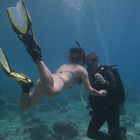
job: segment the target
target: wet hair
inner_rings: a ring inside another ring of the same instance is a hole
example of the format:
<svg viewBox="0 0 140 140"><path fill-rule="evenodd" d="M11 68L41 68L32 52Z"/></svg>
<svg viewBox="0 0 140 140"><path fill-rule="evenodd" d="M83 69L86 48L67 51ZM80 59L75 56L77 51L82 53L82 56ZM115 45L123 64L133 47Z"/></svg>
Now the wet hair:
<svg viewBox="0 0 140 140"><path fill-rule="evenodd" d="M90 60L93 61L98 59L98 57L96 53L97 52L90 52L88 55L87 53L86 60Z"/></svg>
<svg viewBox="0 0 140 140"><path fill-rule="evenodd" d="M86 61L86 58L84 50L80 47L78 46L79 47L74 47L69 50L69 57L68 58L70 62L82 65L84 65Z"/></svg>
<svg viewBox="0 0 140 140"><path fill-rule="evenodd" d="M91 53L87 54L86 59L86 63L89 67L90 66L95 62L97 61L98 63L98 57L96 53L97 52L89 52Z"/></svg>

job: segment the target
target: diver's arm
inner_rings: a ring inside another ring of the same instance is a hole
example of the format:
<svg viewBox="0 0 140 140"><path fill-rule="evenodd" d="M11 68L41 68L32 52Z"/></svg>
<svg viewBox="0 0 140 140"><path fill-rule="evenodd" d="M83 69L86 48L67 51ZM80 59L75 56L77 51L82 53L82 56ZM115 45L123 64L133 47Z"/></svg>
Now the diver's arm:
<svg viewBox="0 0 140 140"><path fill-rule="evenodd" d="M101 90L99 91L93 88L92 87L89 81L88 74L86 70L84 69L82 69L82 75L81 73L82 77L82 81L85 88L90 94L97 96L106 96L107 93L106 90Z"/></svg>

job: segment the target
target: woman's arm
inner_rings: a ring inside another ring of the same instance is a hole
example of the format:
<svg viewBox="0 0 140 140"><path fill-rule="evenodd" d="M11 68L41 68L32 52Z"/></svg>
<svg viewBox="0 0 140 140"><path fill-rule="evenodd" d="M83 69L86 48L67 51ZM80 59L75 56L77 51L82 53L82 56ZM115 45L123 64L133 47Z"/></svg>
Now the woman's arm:
<svg viewBox="0 0 140 140"><path fill-rule="evenodd" d="M99 91L93 88L92 87L89 81L88 74L86 70L87 69L81 68L81 70L82 82L86 90L91 94L97 96L106 96L107 92L106 90L101 90Z"/></svg>

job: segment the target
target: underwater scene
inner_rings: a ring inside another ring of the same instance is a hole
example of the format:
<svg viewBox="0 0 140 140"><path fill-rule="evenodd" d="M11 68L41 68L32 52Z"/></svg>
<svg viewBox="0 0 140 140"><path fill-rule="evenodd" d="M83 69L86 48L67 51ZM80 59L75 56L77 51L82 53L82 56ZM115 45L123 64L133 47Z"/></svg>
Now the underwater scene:
<svg viewBox="0 0 140 140"><path fill-rule="evenodd" d="M139 19L140 11L140 0L24 0L24 5L17 5L18 0L0 0L0 140L91 140L87 136L87 131L91 117L91 116L87 107L89 94L83 87L81 83L64 90L57 95L52 97L48 96L43 97L41 101L35 106L27 111L21 110L19 106L31 100L30 98L23 100L21 96L27 91L29 86L32 88L32 81L36 82L40 76L40 65L38 65L37 60L42 60L53 74L62 65L68 63L68 53L71 48L77 45L83 48L85 55L92 51L97 53L101 65L117 65L124 86L126 99L124 104L125 108L125 112L120 117L120 125L125 127L127 130L125 136L121 140L140 140L140 94L140 38L140 17ZM105 122L100 131L108 133L107 123ZM34 40L32 47L35 42L35 52L32 48L24 47ZM32 40L27 40L26 35L31 35ZM26 34L29 29L33 28L30 33ZM17 7L14 9L6 9L10 7ZM40 46L39 49L36 43L35 39ZM37 86L39 87L41 82L39 81ZM17 30L16 28L20 28L22 30ZM33 33L36 38L32 37ZM25 87L24 86L29 84L31 85ZM42 56L40 53L40 48L41 50Z"/></svg>

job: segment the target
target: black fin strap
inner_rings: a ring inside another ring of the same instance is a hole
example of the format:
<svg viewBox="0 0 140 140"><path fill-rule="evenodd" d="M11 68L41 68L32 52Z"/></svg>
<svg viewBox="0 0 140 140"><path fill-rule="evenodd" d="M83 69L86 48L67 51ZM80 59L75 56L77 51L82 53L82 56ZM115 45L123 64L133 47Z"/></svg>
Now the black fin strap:
<svg viewBox="0 0 140 140"><path fill-rule="evenodd" d="M36 42L33 35L32 29L31 29L25 34L17 34L17 36L24 44L25 45L28 47L32 46L34 41L35 42Z"/></svg>
<svg viewBox="0 0 140 140"><path fill-rule="evenodd" d="M35 86L34 82L32 81L31 83L27 84L20 84L21 88L22 88L22 92L23 92L26 93L24 92L29 93L30 92L30 88Z"/></svg>

